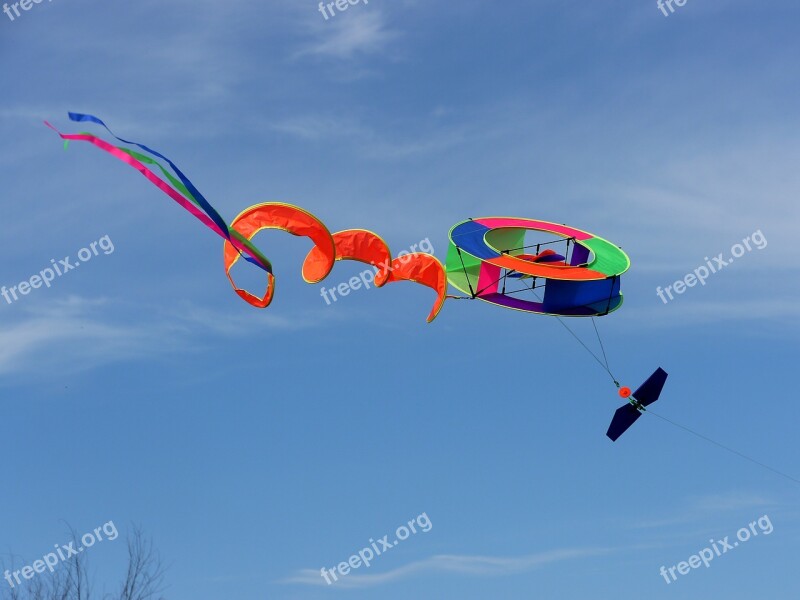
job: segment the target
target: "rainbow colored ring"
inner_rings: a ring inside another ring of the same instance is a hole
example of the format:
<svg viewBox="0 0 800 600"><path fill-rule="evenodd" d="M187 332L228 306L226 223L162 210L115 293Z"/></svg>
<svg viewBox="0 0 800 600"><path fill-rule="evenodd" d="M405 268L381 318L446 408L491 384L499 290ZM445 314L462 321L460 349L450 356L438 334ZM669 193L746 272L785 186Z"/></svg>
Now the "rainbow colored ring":
<svg viewBox="0 0 800 600"><path fill-rule="evenodd" d="M622 306L623 297L620 291L621 275L630 268L630 259L618 246L593 234L564 225L531 219L504 217L485 217L467 220L456 225L450 230L446 268L449 283L462 292L478 299L500 306L533 313L570 317L605 315ZM542 231L564 238L567 244L574 243L572 255L558 263L538 262L523 258L526 231ZM532 293L536 295L536 284L543 282L543 298L532 301L500 292L500 286L508 276L533 279Z"/></svg>

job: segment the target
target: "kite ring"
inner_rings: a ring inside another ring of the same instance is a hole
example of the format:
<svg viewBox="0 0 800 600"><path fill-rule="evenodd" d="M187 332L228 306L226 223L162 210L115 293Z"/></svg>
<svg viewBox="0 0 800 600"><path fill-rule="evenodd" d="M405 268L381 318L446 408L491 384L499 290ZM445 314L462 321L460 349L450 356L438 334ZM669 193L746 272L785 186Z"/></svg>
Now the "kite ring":
<svg viewBox="0 0 800 600"><path fill-rule="evenodd" d="M564 225L531 219L502 217L486 217L467 220L456 225L450 231L446 267L449 283L470 297L504 307L526 312L569 317L606 315L622 306L623 297L620 291L621 275L630 268L630 259L618 246L593 234ZM537 231L556 235L557 241L525 245L526 231ZM566 250L563 255L550 248L541 249L555 243L566 243ZM525 299L518 294L533 293L534 300ZM535 248L535 253L528 253L529 248Z"/></svg>

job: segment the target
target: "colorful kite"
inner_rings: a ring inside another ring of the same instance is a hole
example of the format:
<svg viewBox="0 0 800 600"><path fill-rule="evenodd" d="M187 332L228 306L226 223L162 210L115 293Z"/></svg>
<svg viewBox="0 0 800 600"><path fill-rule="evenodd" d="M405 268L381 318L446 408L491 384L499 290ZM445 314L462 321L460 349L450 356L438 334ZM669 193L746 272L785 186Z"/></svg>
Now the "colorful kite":
<svg viewBox="0 0 800 600"><path fill-rule="evenodd" d="M630 259L620 248L601 238L571 227L532 219L489 217L466 220L451 229L447 263L449 284L472 297L503 307L529 312L567 317L607 315L621 306L620 277L630 266ZM562 238L555 241L525 245L526 231L546 232ZM537 281L541 281L543 299L535 301L519 298L518 292L537 289ZM541 251L545 245L562 243L566 246L563 256L550 248ZM509 278L512 282L529 280L531 285L509 289ZM525 251L535 249L533 254Z"/></svg>
<svg viewBox="0 0 800 600"><path fill-rule="evenodd" d="M362 229L350 229L333 233L315 216L299 207L282 203L264 203L249 207L233 220L230 226L175 164L164 155L144 145L119 138L99 119L91 115L68 113L71 121L92 123L102 126L118 141L139 148L144 154L122 146L116 146L89 133L63 134L46 122L64 141L86 141L136 169L152 183L224 240L223 256L225 272L235 292L254 307L266 308L274 298L275 280L271 263L251 241L263 229L276 229L307 238L314 244L302 265L302 276L306 282L317 283L325 279L339 260L358 261L375 267L375 287L398 281L410 281L432 288L438 296L426 320L431 323L440 312L447 298L480 300L506 308L559 317L593 317L607 315L622 306L621 277L630 267L630 259L618 246L592 234L564 225L523 218L493 217L470 219L454 226L450 232L446 267L431 254L417 252L394 258L387 244L375 233ZM629 404L618 410L608 434L614 441L635 421L647 405L657 399L667 375L660 368L633 396ZM230 271L241 257L266 272L267 281L265 293L258 295L237 287ZM554 235L556 240L526 244L526 233L532 231ZM581 342L620 387L609 368L607 359L602 361ZM447 295L448 283L467 296ZM631 396L629 388L620 388L620 394L627 398ZM172 172L159 163L158 158L167 163ZM160 171L164 180L148 165Z"/></svg>

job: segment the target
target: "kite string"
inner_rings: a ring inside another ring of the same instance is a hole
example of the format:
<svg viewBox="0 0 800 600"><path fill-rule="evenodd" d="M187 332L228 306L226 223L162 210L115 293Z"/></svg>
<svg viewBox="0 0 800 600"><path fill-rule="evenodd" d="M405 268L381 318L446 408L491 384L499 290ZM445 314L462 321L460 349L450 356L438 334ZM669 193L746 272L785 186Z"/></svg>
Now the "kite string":
<svg viewBox="0 0 800 600"><path fill-rule="evenodd" d="M649 408L644 411L647 414L651 414L656 417L697 437L759 466L796 483L800 483L800 480L793 477L740 452L687 427L654 412ZM592 321L600 343L606 363L606 368L611 375L611 371L608 367L608 363L602 340L597 329L593 316ZM618 387L620 385L615 381ZM595 355L595 359L599 361Z"/></svg>
<svg viewBox="0 0 800 600"><path fill-rule="evenodd" d="M591 320L599 342L605 362L606 368L610 374L610 369L604 345L596 325L595 317L591 317Z"/></svg>
<svg viewBox="0 0 800 600"><path fill-rule="evenodd" d="M608 366L607 361L605 364L600 359L575 333L563 320L561 317L556 317L561 324L587 351L609 375L616 386L619 387L620 384Z"/></svg>
<svg viewBox="0 0 800 600"><path fill-rule="evenodd" d="M607 357L605 363L591 350L569 326L565 323L561 317L557 316L555 317L563 327L575 338L609 375L616 386L620 388L620 383L611 371L608 364ZM535 287L530 288L537 300L542 301L540 295L535 292ZM605 356L605 350L603 349L604 358ZM592 321L594 324L594 320L592 317ZM597 331L596 326L595 329Z"/></svg>
<svg viewBox="0 0 800 600"><path fill-rule="evenodd" d="M650 409L646 409L644 414L650 414L697 437L761 467L796 483L800 483L800 480L793 477L723 444L714 440L687 427L654 412ZM565 328L592 356L610 375L618 387L620 386L610 369L607 357L602 340L593 317L591 319L601 347L605 361L605 365L599 358L564 322L561 317L556 317ZM539 298L534 290L534 294Z"/></svg>
<svg viewBox="0 0 800 600"><path fill-rule="evenodd" d="M800 483L800 480L793 477L740 452L714 440L687 427L654 412L648 408L644 414L651 414L656 417L695 436L719 447L725 450L757 465L796 483Z"/></svg>
<svg viewBox="0 0 800 600"><path fill-rule="evenodd" d="M799 480L783 472L710 438L681 424L671 420L655 412L648 408L644 412L652 415L701 439L710 443L724 450L796 483L800 483ZM575 338L595 359L599 363L603 366L603 364L600 360L572 330L564 323L560 317L557 317L559 321ZM619 384L608 367L607 359L605 368L614 380L614 382L619 388ZM598 338L602 347L602 342L598 334Z"/></svg>

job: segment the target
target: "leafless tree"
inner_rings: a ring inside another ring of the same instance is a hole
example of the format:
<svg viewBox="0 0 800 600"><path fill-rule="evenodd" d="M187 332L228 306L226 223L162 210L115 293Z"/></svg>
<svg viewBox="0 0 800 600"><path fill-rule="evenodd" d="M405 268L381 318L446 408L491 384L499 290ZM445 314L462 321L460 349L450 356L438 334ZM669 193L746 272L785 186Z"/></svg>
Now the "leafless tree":
<svg viewBox="0 0 800 600"><path fill-rule="evenodd" d="M54 571L37 574L32 580L24 580L20 586L16 584L12 587L0 579L0 600L92 600L97 597L93 592L88 571L87 554L78 554L57 565ZM102 600L164 600L162 595L165 569L151 539L147 538L139 527L135 527L127 539L128 561L127 572L117 592L108 592L102 595ZM0 569L13 571L18 559L12 558L7 566L5 562L0 562ZM71 530L72 538L76 545L78 539L75 531Z"/></svg>
<svg viewBox="0 0 800 600"><path fill-rule="evenodd" d="M127 541L129 558L127 574L119 593L108 598L108 600L163 600L160 594L163 589L164 569L157 551L153 547L152 540L146 538L140 528L136 527Z"/></svg>

